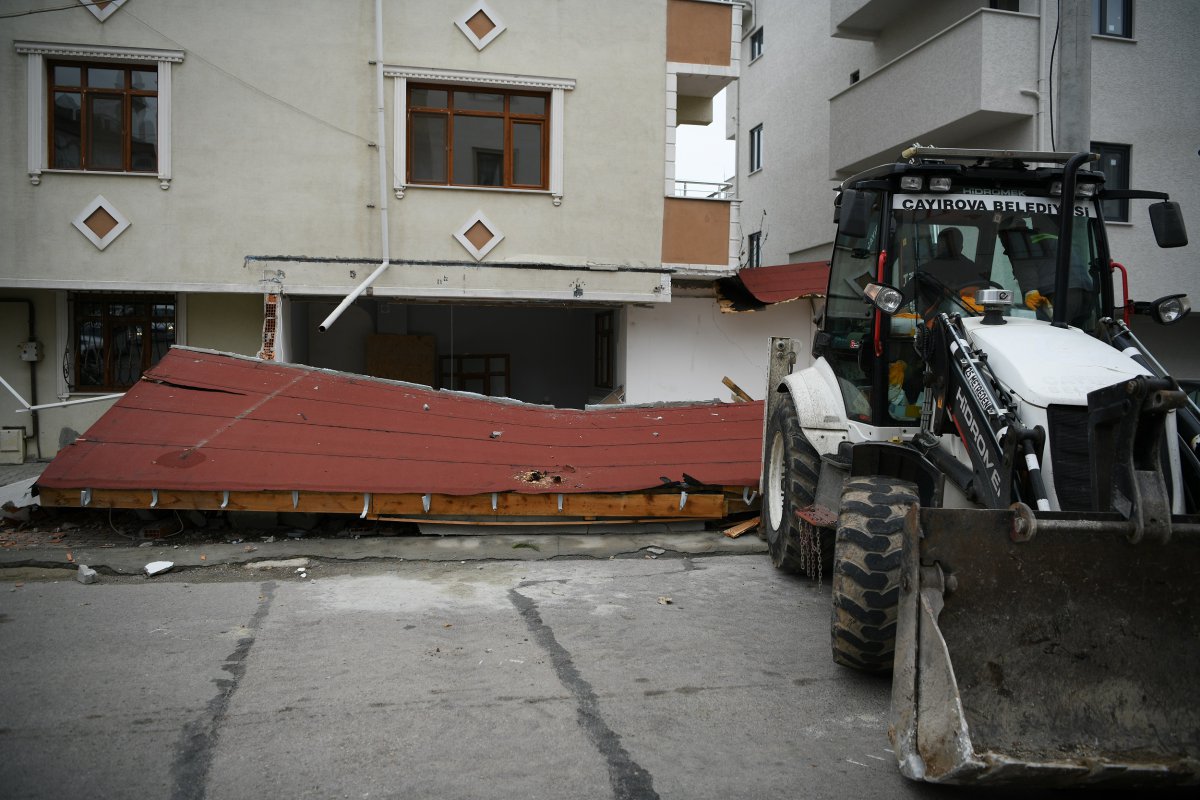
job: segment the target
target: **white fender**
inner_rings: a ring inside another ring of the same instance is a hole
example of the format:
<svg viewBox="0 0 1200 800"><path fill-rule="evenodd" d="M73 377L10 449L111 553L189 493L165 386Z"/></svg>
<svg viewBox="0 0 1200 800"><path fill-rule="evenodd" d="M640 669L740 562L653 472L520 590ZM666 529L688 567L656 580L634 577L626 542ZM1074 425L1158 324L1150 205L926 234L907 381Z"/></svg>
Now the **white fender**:
<svg viewBox="0 0 1200 800"><path fill-rule="evenodd" d="M787 376L783 382L798 413L800 424L810 442L819 453L835 453L839 443L847 439L849 426L843 399L838 386L837 378L825 358L818 358L811 366Z"/></svg>

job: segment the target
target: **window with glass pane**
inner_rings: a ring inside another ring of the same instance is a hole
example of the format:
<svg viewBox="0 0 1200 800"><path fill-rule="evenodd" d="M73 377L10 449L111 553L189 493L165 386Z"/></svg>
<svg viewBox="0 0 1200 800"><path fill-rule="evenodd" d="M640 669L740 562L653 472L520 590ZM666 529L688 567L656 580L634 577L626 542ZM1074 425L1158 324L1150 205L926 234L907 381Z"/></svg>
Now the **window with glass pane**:
<svg viewBox="0 0 1200 800"><path fill-rule="evenodd" d="M547 181L549 95L525 92L413 85L408 89L408 183L420 184L546 189Z"/></svg>
<svg viewBox="0 0 1200 800"><path fill-rule="evenodd" d="M751 62L761 56L763 51L763 28L760 27L751 34L750 43L750 56Z"/></svg>
<svg viewBox="0 0 1200 800"><path fill-rule="evenodd" d="M750 133L749 150L749 171L754 172L762 168L763 125L759 125L751 129Z"/></svg>
<svg viewBox="0 0 1200 800"><path fill-rule="evenodd" d="M1092 9L1092 32L1095 34L1128 38L1132 38L1132 27L1133 5L1132 0L1093 0Z"/></svg>
<svg viewBox="0 0 1200 800"><path fill-rule="evenodd" d="M614 382L615 365L614 328L615 313L610 310L596 312L594 319L594 385L599 388L612 389Z"/></svg>
<svg viewBox="0 0 1200 800"><path fill-rule="evenodd" d="M172 295L129 295L75 294L71 299L73 306L74 377L73 390L86 391L120 390L131 386L139 380L143 372L158 362L175 342L176 306Z"/></svg>
<svg viewBox="0 0 1200 800"><path fill-rule="evenodd" d="M118 172L158 172L158 76L156 67L142 67L51 62L48 69L52 102L49 116L50 168Z"/></svg>
<svg viewBox="0 0 1200 800"><path fill-rule="evenodd" d="M468 391L489 396L508 396L510 392L511 375L510 368L510 358L508 354L463 354L440 357L440 388L461 391Z"/></svg>
<svg viewBox="0 0 1200 800"><path fill-rule="evenodd" d="M1105 189L1128 189L1130 185L1130 145L1092 142L1092 150L1101 156L1096 168L1105 174ZM1129 199L1104 200L1101 205L1104 218L1109 221L1129 222Z"/></svg>

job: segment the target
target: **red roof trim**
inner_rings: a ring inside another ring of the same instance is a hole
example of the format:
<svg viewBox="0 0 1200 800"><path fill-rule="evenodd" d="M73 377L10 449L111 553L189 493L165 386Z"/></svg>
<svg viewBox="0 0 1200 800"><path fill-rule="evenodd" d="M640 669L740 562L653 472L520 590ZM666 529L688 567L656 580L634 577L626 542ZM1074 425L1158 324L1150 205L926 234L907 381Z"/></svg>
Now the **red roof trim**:
<svg viewBox="0 0 1200 800"><path fill-rule="evenodd" d="M761 302L768 304L783 302L804 297L824 296L827 290L829 275L829 266L827 261L820 261L751 268L745 268L739 271L738 277L754 297Z"/></svg>

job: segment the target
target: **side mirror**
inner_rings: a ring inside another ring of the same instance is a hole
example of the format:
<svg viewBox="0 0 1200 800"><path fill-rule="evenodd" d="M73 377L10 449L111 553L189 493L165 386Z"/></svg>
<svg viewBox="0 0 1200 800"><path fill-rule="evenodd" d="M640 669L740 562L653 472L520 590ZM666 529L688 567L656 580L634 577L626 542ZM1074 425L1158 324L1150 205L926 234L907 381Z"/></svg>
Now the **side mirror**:
<svg viewBox="0 0 1200 800"><path fill-rule="evenodd" d="M856 190L848 189L841 192L841 200L834 220L839 222L839 234L854 238L864 238L870 231L872 195Z"/></svg>
<svg viewBox="0 0 1200 800"><path fill-rule="evenodd" d="M1185 246L1189 243L1179 204L1173 201L1164 201L1149 205L1149 213L1152 226L1158 246L1162 248L1171 248Z"/></svg>

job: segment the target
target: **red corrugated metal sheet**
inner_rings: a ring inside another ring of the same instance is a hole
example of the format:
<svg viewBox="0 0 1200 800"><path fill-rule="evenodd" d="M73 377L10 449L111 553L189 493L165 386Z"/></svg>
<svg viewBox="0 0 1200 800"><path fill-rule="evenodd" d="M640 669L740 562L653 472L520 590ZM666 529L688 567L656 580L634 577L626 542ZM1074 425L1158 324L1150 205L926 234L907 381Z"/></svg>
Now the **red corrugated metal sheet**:
<svg viewBox="0 0 1200 800"><path fill-rule="evenodd" d="M821 261L741 269L737 276L756 299L767 304L783 302L803 297L822 296L827 292L829 269L827 261Z"/></svg>
<svg viewBox="0 0 1200 800"><path fill-rule="evenodd" d="M709 486L757 486L760 471L762 403L676 405L564 410L423 388L389 381L176 347L91 428L58 455L38 480L40 486L58 489L144 489L206 491L290 490L331 492L478 494L487 492L566 493L639 491L690 477Z"/></svg>

